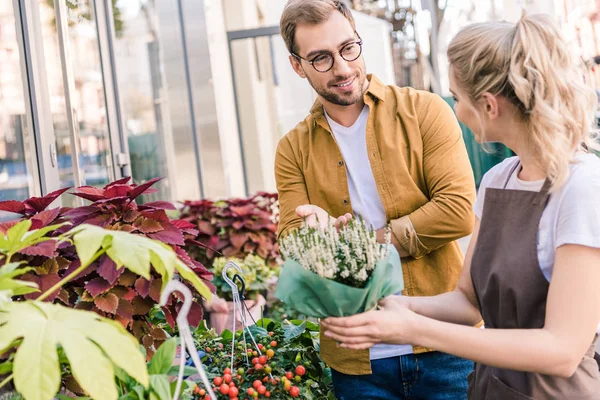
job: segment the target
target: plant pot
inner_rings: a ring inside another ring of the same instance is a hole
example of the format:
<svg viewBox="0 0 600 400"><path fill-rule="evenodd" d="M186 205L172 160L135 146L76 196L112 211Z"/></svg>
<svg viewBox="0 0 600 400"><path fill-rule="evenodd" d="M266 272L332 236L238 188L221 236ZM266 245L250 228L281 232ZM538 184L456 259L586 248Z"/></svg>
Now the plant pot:
<svg viewBox="0 0 600 400"><path fill-rule="evenodd" d="M214 328L219 336L224 329L233 330L233 302L228 300L227 304L228 308L228 312L211 312L209 321L212 328ZM262 295L258 295L256 300L244 300L248 309L245 313L246 323L249 325L253 325L255 321L259 320L261 317L261 312L266 303L265 299ZM236 311L236 324L235 331L240 330L242 327L241 317L238 308ZM248 315L248 310L250 311L250 315Z"/></svg>

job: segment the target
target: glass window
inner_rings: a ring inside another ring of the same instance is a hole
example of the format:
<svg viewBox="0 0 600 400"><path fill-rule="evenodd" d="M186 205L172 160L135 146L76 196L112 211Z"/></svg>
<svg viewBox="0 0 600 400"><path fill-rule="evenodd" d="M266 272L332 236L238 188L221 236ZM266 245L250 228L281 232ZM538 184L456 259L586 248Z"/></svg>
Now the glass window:
<svg viewBox="0 0 600 400"><path fill-rule="evenodd" d="M185 73L184 56L178 7L176 1L155 1L150 3L155 5L160 33L160 52L163 62L160 66L164 72L168 98L168 106L172 135L169 139L174 151L174 159L169 166L175 191L174 199L179 201L199 199L201 195L196 146L193 136L194 131L191 122L190 105L187 82Z"/></svg>
<svg viewBox="0 0 600 400"><path fill-rule="evenodd" d="M200 138L200 156L204 197L214 199L227 197L228 191L225 175L223 158L228 156L221 153L221 142L218 127L214 88L212 77L204 1L192 0L184 0L182 6L184 8L186 35L188 48L188 59L191 71L191 83L197 127Z"/></svg>
<svg viewBox="0 0 600 400"><path fill-rule="evenodd" d="M73 87L74 92L71 96L78 130L76 138L79 142L80 148L79 160L80 172L84 185L103 186L113 179L110 144L108 133L104 90L98 44L97 31L90 0L65 1L68 8L68 62L72 71ZM77 185L74 179L72 158L75 154L71 140L71 136L67 116L63 66L60 55L54 0L40 0L40 14L46 70L50 96L50 103L57 146L60 181L62 187ZM74 196L62 196L65 205L72 206L75 200Z"/></svg>
<svg viewBox="0 0 600 400"><path fill-rule="evenodd" d="M113 8L115 35L115 54L121 106L130 155L133 182L140 184L156 177L166 178L153 186L160 191L150 195L144 195L143 202L161 199L172 199L169 172L175 173L168 170L168 159L175 159L171 129L163 115L168 112L161 51L156 11L151 1L139 0L119 0Z"/></svg>
<svg viewBox="0 0 600 400"><path fill-rule="evenodd" d="M13 1L2 1L0 5L0 148L0 201L7 200L23 200L37 193L39 184L36 172L34 142L31 129L27 126L26 109L26 96L22 76L20 54L18 45Z"/></svg>

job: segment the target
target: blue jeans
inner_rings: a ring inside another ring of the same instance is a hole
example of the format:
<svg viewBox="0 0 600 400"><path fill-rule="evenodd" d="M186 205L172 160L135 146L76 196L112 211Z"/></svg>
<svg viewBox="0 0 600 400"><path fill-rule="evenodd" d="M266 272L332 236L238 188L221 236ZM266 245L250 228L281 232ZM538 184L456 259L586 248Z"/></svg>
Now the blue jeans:
<svg viewBox="0 0 600 400"><path fill-rule="evenodd" d="M333 383L336 396L339 400L365 399L376 400L467 400L467 376L473 369L473 362L468 360L444 353L438 352L428 352L426 353L414 354L371 361L372 375L348 375L332 370Z"/></svg>

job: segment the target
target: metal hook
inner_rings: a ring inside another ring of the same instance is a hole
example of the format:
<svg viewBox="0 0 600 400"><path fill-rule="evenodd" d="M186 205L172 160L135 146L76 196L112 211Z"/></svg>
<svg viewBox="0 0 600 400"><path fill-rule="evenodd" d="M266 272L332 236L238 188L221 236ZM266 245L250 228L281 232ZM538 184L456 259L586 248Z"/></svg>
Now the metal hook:
<svg viewBox="0 0 600 400"><path fill-rule="evenodd" d="M189 330L188 316L193 300L192 294L189 288L179 281L171 280L167 284L160 297L160 305L165 306L170 296L173 292L178 291L182 294L184 298L183 305L180 310L176 319L180 334L181 350L179 371L176 388L173 398L174 400L178 399L183 379L186 349L189 350L190 355L197 370L200 375L206 390L212 400L217 400L207 376L202 363L198 355L190 329Z"/></svg>
<svg viewBox="0 0 600 400"><path fill-rule="evenodd" d="M235 294L240 293L236 284L233 280L229 278L227 272L230 268L234 268L241 274L243 274L241 267L231 260L229 260L225 265L222 271L222 276L223 278L231 288L234 295Z"/></svg>
<svg viewBox="0 0 600 400"><path fill-rule="evenodd" d="M236 280L239 281L240 285L241 285L241 289L239 289L240 294L240 298L243 302L245 299L246 285L244 280L239 274L235 274L233 277L233 282L236 283Z"/></svg>

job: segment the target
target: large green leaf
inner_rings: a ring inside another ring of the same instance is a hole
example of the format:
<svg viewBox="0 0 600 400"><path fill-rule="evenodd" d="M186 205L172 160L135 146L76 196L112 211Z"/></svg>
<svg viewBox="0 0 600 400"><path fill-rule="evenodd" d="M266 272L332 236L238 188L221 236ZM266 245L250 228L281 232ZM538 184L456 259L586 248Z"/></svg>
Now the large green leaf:
<svg viewBox="0 0 600 400"><path fill-rule="evenodd" d="M25 268L19 268L22 263L18 262L13 262L0 267L0 294L0 303L7 301L13 296L17 295L21 295L38 291L38 287L35 283L27 281L17 280L13 277L19 276L33 269L29 267Z"/></svg>
<svg viewBox="0 0 600 400"><path fill-rule="evenodd" d="M154 393L161 400L171 400L171 390L169 382L169 379L167 375L150 375L150 385L151 393Z"/></svg>
<svg viewBox="0 0 600 400"><path fill-rule="evenodd" d="M213 296L209 289L195 273L180 260L172 248L159 241L122 231L113 231L86 224L82 224L71 231L77 252L83 266L90 262L99 249L104 248L108 256L117 264L117 268L124 266L133 272L149 280L151 264L158 273L162 275L163 290L176 271L185 279L191 283L204 298L209 299Z"/></svg>
<svg viewBox="0 0 600 400"><path fill-rule="evenodd" d="M46 234L66 224L65 223L61 224L50 225L40 229L29 231L32 224L32 220L23 220L7 230L6 235L0 233L0 253L11 255L27 247L49 240L61 240L56 238L50 238L44 237Z"/></svg>
<svg viewBox="0 0 600 400"><path fill-rule="evenodd" d="M176 355L177 345L177 338L171 338L163 343L159 348L152 358L149 365L148 370L149 374L167 374L172 366Z"/></svg>
<svg viewBox="0 0 600 400"><path fill-rule="evenodd" d="M132 377L142 384L148 387L149 381L144 358L138 348L138 343L121 325L113 321L103 318L92 312L70 309L59 305L30 301L3 304L0 308L0 354L8 349L16 339L23 339L15 355L13 371L15 386L26 400L51 400L59 390L61 373L58 359L57 346L61 345L71 365L72 374L83 389L93 398L115 400L117 396L113 363L124 370Z"/></svg>

